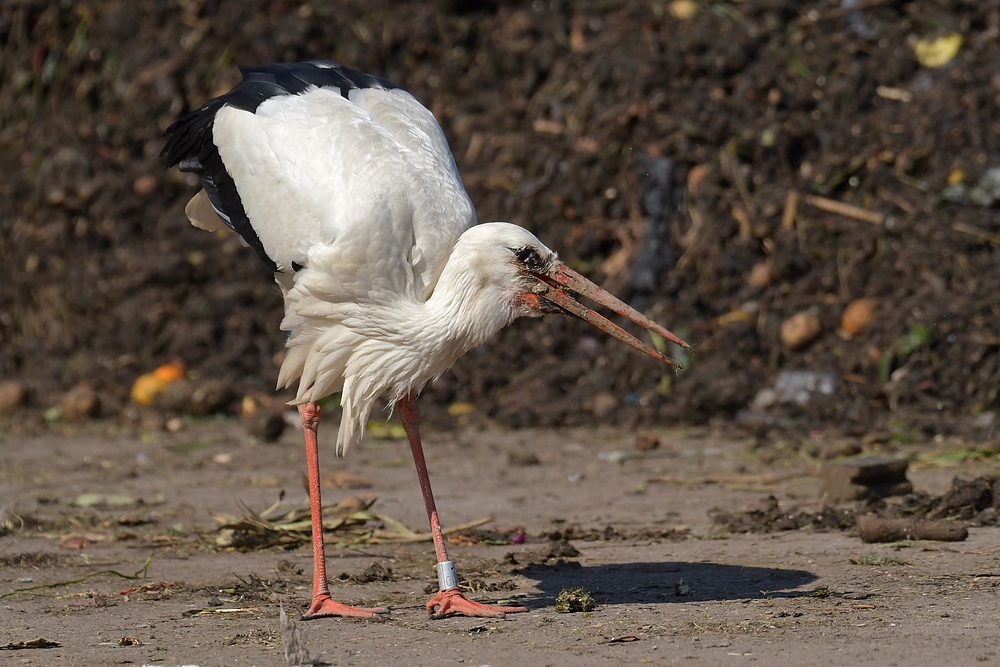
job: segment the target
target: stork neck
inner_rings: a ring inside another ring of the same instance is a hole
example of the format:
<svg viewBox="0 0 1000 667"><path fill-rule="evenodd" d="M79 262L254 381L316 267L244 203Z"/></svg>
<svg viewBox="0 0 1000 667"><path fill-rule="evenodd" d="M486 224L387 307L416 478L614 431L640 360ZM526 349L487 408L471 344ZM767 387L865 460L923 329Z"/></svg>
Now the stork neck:
<svg viewBox="0 0 1000 667"><path fill-rule="evenodd" d="M425 330L435 338L461 346L460 354L482 344L516 317L510 305L500 292L491 282L480 261L464 247L460 240L444 268L432 294L425 304Z"/></svg>

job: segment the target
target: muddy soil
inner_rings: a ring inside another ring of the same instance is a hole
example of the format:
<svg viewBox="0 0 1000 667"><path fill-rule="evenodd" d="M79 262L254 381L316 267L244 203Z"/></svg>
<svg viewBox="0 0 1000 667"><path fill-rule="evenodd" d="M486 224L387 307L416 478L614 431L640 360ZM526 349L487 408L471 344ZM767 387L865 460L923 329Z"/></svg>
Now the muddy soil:
<svg viewBox="0 0 1000 667"><path fill-rule="evenodd" d="M1000 655L996 600L1000 561L1000 528L974 526L966 542L865 545L850 531L792 530L734 535L709 519L715 508L755 508L773 494L784 508L820 509L819 481L795 458L764 465L741 443L697 429L660 432L662 447L649 453L635 451L632 433L608 429L432 432L427 435L429 464L445 526L492 516L493 523L451 540L450 550L469 595L524 605L530 612L501 619L427 619L423 606L435 584L431 544L361 544L341 549L337 532L327 533L333 593L343 602L390 607L391 615L380 621L323 620L305 623L305 647L320 664L356 665L505 664L723 664L732 661L766 661L772 664L994 664ZM145 664L285 665L278 617L280 604L295 618L307 606L312 563L308 546L237 551L218 547L215 513L242 515L244 505L259 512L280 496L290 508L304 505L302 448L297 434L270 445L248 443L237 423L194 425L177 434L148 433L139 439L82 434L3 442L0 477L6 523L23 522L0 540L0 648L43 639L59 646L0 652L5 664L70 665ZM426 523L405 440L371 440L337 462L329 428L323 445L324 473L347 472L373 481L369 490L324 490L328 505L360 493L378 496L373 508L419 531ZM966 478L997 473L995 465L981 461L956 467L920 466L908 474L917 490L944 494L956 474ZM597 609L586 613L556 613L556 599L563 590L581 587L596 597ZM134 499L124 507L80 507L67 504L88 493L119 494ZM704 483L710 477L728 477L728 484ZM761 483L779 471L785 481ZM525 543L510 543L523 530ZM676 483L650 481L667 475Z"/></svg>
<svg viewBox="0 0 1000 667"><path fill-rule="evenodd" d="M442 427L459 425L443 406L472 402L478 416L512 426L693 423L734 419L759 434L824 428L855 435L888 425L912 439L955 433L990 440L1000 371L996 246L1000 224L994 203L968 194L999 161L1000 2L875 1L852 13L838 2L359 2L47 2L6 2L0 12L0 376L24 383L30 406L6 427L34 433L62 394L83 381L99 392L104 417L128 417L128 389L134 377L175 358L203 377L225 377L240 392L272 388L282 347L279 298L265 270L234 236L214 237L188 226L181 208L196 189L190 178L162 169L157 157L167 124L238 81L237 64L328 57L403 83L440 118L481 220L507 219L530 228L573 265L658 317L697 345L697 355L674 381L637 355L565 318L517 323L426 391L426 414ZM806 369L823 391L763 401L761 395L784 371ZM859 297L874 300L874 318L851 337L838 332L845 307ZM793 347L781 343L781 323L802 311L819 328ZM962 38L957 53L932 67L919 64L917 46ZM816 196L861 208L875 219L826 212ZM967 192L942 197L949 184Z"/></svg>

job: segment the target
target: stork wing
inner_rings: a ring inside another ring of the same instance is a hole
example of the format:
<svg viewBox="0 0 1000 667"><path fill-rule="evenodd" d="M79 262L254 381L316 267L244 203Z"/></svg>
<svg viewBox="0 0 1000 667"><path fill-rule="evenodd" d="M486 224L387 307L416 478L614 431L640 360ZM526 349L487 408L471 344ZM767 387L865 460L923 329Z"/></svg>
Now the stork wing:
<svg viewBox="0 0 1000 667"><path fill-rule="evenodd" d="M346 299L384 289L397 292L412 289L419 299L428 296L457 238L475 222L474 210L463 187L442 130L430 112L405 91L384 80L344 68L327 60L244 69L244 82L172 125L164 152L168 163L198 174L214 211L249 244L272 270L284 272L321 262L337 281L336 291Z"/></svg>

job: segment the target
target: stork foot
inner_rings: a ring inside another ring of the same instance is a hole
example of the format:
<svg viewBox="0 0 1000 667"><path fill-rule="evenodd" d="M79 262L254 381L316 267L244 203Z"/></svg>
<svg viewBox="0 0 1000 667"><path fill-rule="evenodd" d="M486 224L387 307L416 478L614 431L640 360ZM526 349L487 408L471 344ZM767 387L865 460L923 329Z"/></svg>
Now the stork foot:
<svg viewBox="0 0 1000 667"><path fill-rule="evenodd" d="M474 617L503 618L506 613L519 613L528 611L525 607L515 606L504 606L490 605L470 600L463 596L458 588L451 588L435 595L425 606L430 617L439 619L455 615Z"/></svg>
<svg viewBox="0 0 1000 667"><path fill-rule="evenodd" d="M304 621L327 617L373 618L381 614L388 614L389 610L381 607L369 608L354 607L338 603L327 596L315 598L309 609L300 619Z"/></svg>

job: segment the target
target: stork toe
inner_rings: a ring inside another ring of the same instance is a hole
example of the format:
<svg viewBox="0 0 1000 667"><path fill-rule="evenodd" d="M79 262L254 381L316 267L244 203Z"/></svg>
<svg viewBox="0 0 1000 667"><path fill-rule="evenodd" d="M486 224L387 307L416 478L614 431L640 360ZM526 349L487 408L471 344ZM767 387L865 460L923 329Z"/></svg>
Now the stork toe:
<svg viewBox="0 0 1000 667"><path fill-rule="evenodd" d="M437 593L426 605L427 610L430 617L437 619L458 615L473 617L502 618L507 613L519 613L529 611L524 607L491 605L467 599L456 587Z"/></svg>
<svg viewBox="0 0 1000 667"><path fill-rule="evenodd" d="M390 610L380 607L368 608L348 606L335 601L328 597L322 597L314 599L308 611L300 619L304 621L327 617L374 618L379 615L388 614Z"/></svg>

